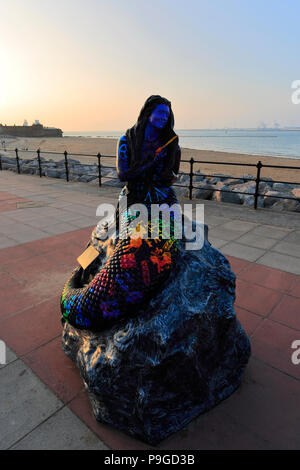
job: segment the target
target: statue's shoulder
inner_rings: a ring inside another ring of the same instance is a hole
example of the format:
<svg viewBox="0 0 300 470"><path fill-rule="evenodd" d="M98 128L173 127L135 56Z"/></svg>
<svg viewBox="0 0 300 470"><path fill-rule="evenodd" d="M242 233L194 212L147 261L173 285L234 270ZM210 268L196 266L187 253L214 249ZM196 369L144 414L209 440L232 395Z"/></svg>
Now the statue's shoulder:
<svg viewBox="0 0 300 470"><path fill-rule="evenodd" d="M119 140L119 142L126 143L127 142L127 138L125 133L124 135L121 136Z"/></svg>
<svg viewBox="0 0 300 470"><path fill-rule="evenodd" d="M127 139L125 134L118 139L117 144L117 154L121 153L119 152L123 152L127 151Z"/></svg>

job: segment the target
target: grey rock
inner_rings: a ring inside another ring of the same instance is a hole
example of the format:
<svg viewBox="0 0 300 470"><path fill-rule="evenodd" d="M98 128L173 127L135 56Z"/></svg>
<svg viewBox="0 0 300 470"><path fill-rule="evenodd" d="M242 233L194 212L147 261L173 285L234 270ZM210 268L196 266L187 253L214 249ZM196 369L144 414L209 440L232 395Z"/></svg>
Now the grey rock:
<svg viewBox="0 0 300 470"><path fill-rule="evenodd" d="M271 179L270 176L264 176L261 178L269 183L272 183L274 181L272 177Z"/></svg>
<svg viewBox="0 0 300 470"><path fill-rule="evenodd" d="M267 182L268 182L268 183L271 187L273 184L273 179L270 177L263 176L262 179L263 180Z"/></svg>
<svg viewBox="0 0 300 470"><path fill-rule="evenodd" d="M270 190L272 191L267 191L264 198L264 205L265 207L269 207L276 203L277 202L281 200L275 196L278 196L284 198L289 198L290 196L289 194L283 193L276 191L274 191Z"/></svg>
<svg viewBox="0 0 300 470"><path fill-rule="evenodd" d="M75 159L73 159L69 157L66 159L68 159L68 163L72 165L79 164L80 164L80 161Z"/></svg>
<svg viewBox="0 0 300 470"><path fill-rule="evenodd" d="M278 200L269 208L272 210L279 210L284 211L282 210L291 211L300 212L300 204L298 201L289 199L280 199L282 200Z"/></svg>
<svg viewBox="0 0 300 470"><path fill-rule="evenodd" d="M111 169L106 167L102 165L101 166L101 175L104 176L105 176L110 173Z"/></svg>
<svg viewBox="0 0 300 470"><path fill-rule="evenodd" d="M12 170L16 169L16 163L8 163L4 162L6 163L2 163L2 166L3 170L10 170L14 171Z"/></svg>
<svg viewBox="0 0 300 470"><path fill-rule="evenodd" d="M225 180L224 179L224 183L229 186L232 185L236 185L245 183L243 179L236 179L230 178Z"/></svg>
<svg viewBox="0 0 300 470"><path fill-rule="evenodd" d="M274 183L272 188L274 191L285 192L287 193L292 192L293 189L295 189L295 185L291 184L281 183Z"/></svg>
<svg viewBox="0 0 300 470"><path fill-rule="evenodd" d="M255 199L253 195L242 195L242 197L243 205L247 207L254 207L254 205ZM264 198L262 197L258 197L257 202L257 207L262 208L264 207Z"/></svg>
<svg viewBox="0 0 300 470"><path fill-rule="evenodd" d="M219 188L219 189L223 189L223 191L217 190L219 191L215 191L212 197L212 199L217 201L220 202L224 202L236 204L241 204L242 200L241 201L240 195L233 192L231 192L231 190L228 186L224 185L223 188Z"/></svg>
<svg viewBox="0 0 300 470"><path fill-rule="evenodd" d="M214 177L216 177L220 178L221 181L225 181L226 179L230 178L230 175L218 173L214 173L214 175L213 173Z"/></svg>
<svg viewBox="0 0 300 470"><path fill-rule="evenodd" d="M117 177L117 173L116 170L112 170L112 168L110 171L106 173L105 177L108 178L115 178Z"/></svg>
<svg viewBox="0 0 300 470"><path fill-rule="evenodd" d="M176 194L178 198L184 197L185 198L189 197L189 192L188 188L181 187L175 186L174 185L174 189ZM195 191L193 191L193 197L195 197Z"/></svg>
<svg viewBox="0 0 300 470"><path fill-rule="evenodd" d="M219 182L221 182L221 179L218 177L208 177L207 179L209 183L213 185Z"/></svg>
<svg viewBox="0 0 300 470"><path fill-rule="evenodd" d="M292 190L292 196L295 197L300 200L300 186L298 186L298 187Z"/></svg>
<svg viewBox="0 0 300 470"><path fill-rule="evenodd" d="M78 175L80 176L84 174L85 173L84 168L82 165L74 165L72 168L73 175L74 174Z"/></svg>
<svg viewBox="0 0 300 470"><path fill-rule="evenodd" d="M260 182L258 188L258 193L261 195L265 195L267 192L272 191L272 188L269 183L264 182Z"/></svg>
<svg viewBox="0 0 300 470"><path fill-rule="evenodd" d="M6 156L2 154L1 157L2 164L3 163L11 163L16 162L16 159L11 157Z"/></svg>
<svg viewBox="0 0 300 470"><path fill-rule="evenodd" d="M254 180L256 179L253 175L249 174L244 174L246 175L242 175L242 177L244 180L246 182L250 180Z"/></svg>
<svg viewBox="0 0 300 470"><path fill-rule="evenodd" d="M59 165L64 165L65 163L65 159L64 158L56 162L58 166Z"/></svg>
<svg viewBox="0 0 300 470"><path fill-rule="evenodd" d="M89 182L93 180L94 180L95 177L92 175L83 175L79 177L78 180L80 182Z"/></svg>
<svg viewBox="0 0 300 470"><path fill-rule="evenodd" d="M204 179L205 177L205 176L201 171L200 169L196 169L198 170L194 171L194 174L197 175L198 178L200 178Z"/></svg>
<svg viewBox="0 0 300 470"><path fill-rule="evenodd" d="M89 184L93 185L94 184L99 185L99 181L98 177L93 177L89 182Z"/></svg>
<svg viewBox="0 0 300 470"><path fill-rule="evenodd" d="M232 188L232 191L240 193L244 193L255 194L256 184L254 181L249 181L247 182L242 184L232 185L231 190Z"/></svg>
<svg viewBox="0 0 300 470"><path fill-rule="evenodd" d="M235 277L226 258L202 238L204 245L201 249L188 250L184 248L184 240L179 241L178 256L167 282L134 316L114 322L110 328L97 332L76 329L68 323L64 325L62 341L63 351L78 365L96 420L109 424L133 437L154 445L185 426L200 414L210 409L232 394L240 385L251 351L250 341L236 316L233 306L235 298ZM192 230L199 232L193 222Z"/></svg>
<svg viewBox="0 0 300 470"><path fill-rule="evenodd" d="M205 176L201 174L197 174L193 175L193 184L198 182L202 182L205 178ZM190 178L189 174L188 176L187 174L187 181L189 185Z"/></svg>
<svg viewBox="0 0 300 470"><path fill-rule="evenodd" d="M22 168L22 174L34 174L35 172L36 171L32 168L28 167L24 168Z"/></svg>
<svg viewBox="0 0 300 470"><path fill-rule="evenodd" d="M189 176L187 175L181 175L178 177L177 184L184 185L186 185L186 187L189 183Z"/></svg>
<svg viewBox="0 0 300 470"><path fill-rule="evenodd" d="M124 186L124 182L121 182L117 179L112 179L108 178L104 177L106 178L102 178L102 183L107 185L122 188Z"/></svg>
<svg viewBox="0 0 300 470"><path fill-rule="evenodd" d="M213 186L207 183L200 183L197 188L193 192L193 197L199 199L209 199L211 198L213 194L214 188Z"/></svg>
<svg viewBox="0 0 300 470"><path fill-rule="evenodd" d="M60 170L56 169L55 169L50 168L45 170L45 174L47 177L54 178L58 178L60 173Z"/></svg>
<svg viewBox="0 0 300 470"><path fill-rule="evenodd" d="M46 167L51 168L57 168L55 163L53 162L47 162Z"/></svg>

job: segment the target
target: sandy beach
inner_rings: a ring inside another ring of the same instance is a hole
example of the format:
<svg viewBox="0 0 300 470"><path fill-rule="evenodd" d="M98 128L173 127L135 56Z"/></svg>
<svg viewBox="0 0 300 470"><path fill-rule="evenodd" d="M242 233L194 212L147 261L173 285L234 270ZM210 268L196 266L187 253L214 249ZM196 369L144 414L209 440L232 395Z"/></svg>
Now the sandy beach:
<svg viewBox="0 0 300 470"><path fill-rule="evenodd" d="M60 138L6 138L7 155L15 155L14 149L18 147L20 158L31 158L36 155L36 149L41 148L41 156L47 159L60 160L63 158L63 153L66 149L70 157L89 163L93 163L98 160L94 157L85 156L88 154L96 154L99 152L104 156L110 156L110 158L103 158L102 163L107 166L115 166L115 160L117 139L101 138L71 137L64 137ZM284 166L293 166L299 168L299 170L268 168L262 168L261 177L269 177L281 181L300 182L300 159L296 159L265 156L258 156L243 154L201 150L182 148L182 160L188 160L192 157L196 160L211 162L212 163L194 163L194 171L201 169L201 173L210 174L224 174L232 176L240 176L248 174L256 175L256 168L254 167L225 165L229 162L238 163L247 163L256 164L259 160L264 164ZM189 164L181 161L180 172L189 172ZM60 152L62 155L43 155L43 151L56 152ZM25 149L31 150L34 152L21 152ZM220 165L213 164L213 162L222 162ZM0 147L0 152L4 154L3 148ZM83 154L79 156L73 154Z"/></svg>

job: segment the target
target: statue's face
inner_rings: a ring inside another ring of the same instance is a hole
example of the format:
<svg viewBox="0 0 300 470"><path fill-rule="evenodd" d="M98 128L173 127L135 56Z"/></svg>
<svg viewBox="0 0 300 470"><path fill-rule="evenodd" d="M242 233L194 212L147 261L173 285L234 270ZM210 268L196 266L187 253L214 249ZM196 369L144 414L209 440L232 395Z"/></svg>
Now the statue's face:
<svg viewBox="0 0 300 470"><path fill-rule="evenodd" d="M162 129L166 124L169 118L170 112L170 110L168 106L164 104L158 104L152 112L149 118L149 122L152 126L157 128L158 129Z"/></svg>

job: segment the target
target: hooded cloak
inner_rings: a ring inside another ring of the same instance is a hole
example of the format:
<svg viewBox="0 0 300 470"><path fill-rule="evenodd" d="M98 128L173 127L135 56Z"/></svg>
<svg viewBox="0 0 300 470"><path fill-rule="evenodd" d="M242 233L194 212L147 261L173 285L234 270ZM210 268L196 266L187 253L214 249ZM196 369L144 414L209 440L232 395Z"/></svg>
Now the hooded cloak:
<svg viewBox="0 0 300 470"><path fill-rule="evenodd" d="M146 126L151 114L157 105L164 104L168 106L170 111L169 118L165 126L160 132L160 139L161 145L165 144L173 137L178 135L173 131L174 123L174 117L170 101L158 95L151 95L146 101L141 110L135 125L127 130L125 135L126 135L129 159L129 168L135 170L143 165L144 163L141 158L141 152ZM171 185L174 176L172 171L175 166L178 149L178 139L175 139L166 147L167 151L167 157L164 161L164 165L161 177L162 181L167 185ZM152 181L153 169L150 169L147 173L144 184L144 194L146 194L151 187ZM128 182L128 189L129 191L134 188L135 182L134 180Z"/></svg>

